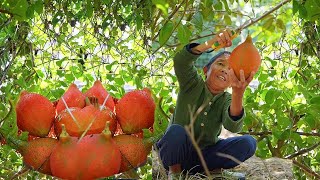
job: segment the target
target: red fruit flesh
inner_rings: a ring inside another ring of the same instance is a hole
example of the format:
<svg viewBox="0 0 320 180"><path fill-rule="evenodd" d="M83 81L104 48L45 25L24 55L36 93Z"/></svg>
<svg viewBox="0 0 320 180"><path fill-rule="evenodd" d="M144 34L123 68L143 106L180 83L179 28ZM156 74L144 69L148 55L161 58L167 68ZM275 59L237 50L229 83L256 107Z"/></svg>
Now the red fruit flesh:
<svg viewBox="0 0 320 180"><path fill-rule="evenodd" d="M17 120L17 124L19 129L23 131L28 131L30 135L41 137L47 136L49 132L54 120L55 112L53 105L47 98L39 94L33 93L28 93L27 91L23 91L20 95L19 101L16 106Z"/></svg>
<svg viewBox="0 0 320 180"><path fill-rule="evenodd" d="M73 107L77 107L82 108L85 106L85 97L83 93L79 90L75 84L71 84L68 89L64 94L60 100L58 102L56 108L57 114L58 114L62 111L66 109L66 107L62 99L62 98L64 99L66 103L69 108Z"/></svg>
<svg viewBox="0 0 320 180"><path fill-rule="evenodd" d="M144 90L136 90L125 94L118 102L116 105L116 115L119 122L124 133L129 134L140 132L143 128L148 128L152 126L154 122L154 117L155 105L154 101L150 95L150 93Z"/></svg>
<svg viewBox="0 0 320 180"><path fill-rule="evenodd" d="M98 80L96 81L95 81L93 86L89 89L88 90L85 94L86 97L96 97L98 100L98 102L101 106L107 97L108 97L108 99L105 105L106 107L110 108L111 111L114 111L115 105L115 104L111 95L108 93L99 80ZM109 95L109 98L108 96Z"/></svg>
<svg viewBox="0 0 320 180"><path fill-rule="evenodd" d="M119 173L120 172L124 172L137 167L145 163L147 159L147 155L149 154L150 150L150 149L146 147L142 139L131 135L118 135L113 138L115 142L119 148L122 155L121 165Z"/></svg>
<svg viewBox="0 0 320 180"><path fill-rule="evenodd" d="M114 133L116 128L116 123L115 118L109 109L106 109L101 111L97 108L96 108L92 105L88 105L90 106L87 106L82 109L78 108L74 108L70 109L73 116L76 120L76 123L68 111L63 111L60 115L55 122L55 130L58 137L61 132L62 126L62 124L65 124L66 128L67 131L70 136L80 137L86 130L90 125L90 127L88 131L87 131L86 135L93 134L97 134L102 132L104 128L107 121L111 122L110 123L110 130L113 134Z"/></svg>

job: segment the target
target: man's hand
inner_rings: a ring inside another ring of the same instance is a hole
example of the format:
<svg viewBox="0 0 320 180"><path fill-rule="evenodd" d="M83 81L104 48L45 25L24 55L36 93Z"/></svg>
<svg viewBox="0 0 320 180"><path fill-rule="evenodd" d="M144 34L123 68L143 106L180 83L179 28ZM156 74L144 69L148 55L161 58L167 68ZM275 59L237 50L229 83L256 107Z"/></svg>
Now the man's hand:
<svg viewBox="0 0 320 180"><path fill-rule="evenodd" d="M230 47L232 44L232 39L231 41L232 33L230 29L226 29L221 31L220 31L211 39L202 44L199 45L193 48L192 51L197 54L200 54L205 51L211 48L212 46L215 42L219 42L219 44L221 44L225 47Z"/></svg>
<svg viewBox="0 0 320 180"><path fill-rule="evenodd" d="M233 93L240 93L242 96L246 88L253 79L255 72L251 72L250 76L246 79L245 78L244 71L242 70L240 70L240 80L237 78L235 74L233 69L230 69L228 73L228 75L230 80Z"/></svg>
<svg viewBox="0 0 320 180"><path fill-rule="evenodd" d="M209 46L209 47L213 47L211 46L216 42L220 43L219 44L224 46L225 47L230 47L232 45L232 41L231 36L232 38L232 33L230 29L227 28L227 29L220 31L211 39L208 41L207 42Z"/></svg>
<svg viewBox="0 0 320 180"><path fill-rule="evenodd" d="M240 115L243 108L242 105L243 98L244 92L246 88L252 80L256 72L251 72L250 76L246 79L245 78L244 71L242 70L240 70L240 80L237 78L235 74L233 69L230 69L228 73L229 78L231 82L232 92L232 97L230 109L230 115L235 116L236 116Z"/></svg>

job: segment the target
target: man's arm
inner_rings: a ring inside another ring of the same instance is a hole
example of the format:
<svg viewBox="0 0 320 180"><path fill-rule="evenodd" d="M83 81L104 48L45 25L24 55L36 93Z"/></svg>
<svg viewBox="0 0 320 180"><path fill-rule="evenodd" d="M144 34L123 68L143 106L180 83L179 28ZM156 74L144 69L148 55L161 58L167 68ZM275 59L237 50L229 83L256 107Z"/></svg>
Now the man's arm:
<svg viewBox="0 0 320 180"><path fill-rule="evenodd" d="M220 44L222 44L226 47L228 47L232 45L231 39L229 38L233 35L232 34L230 29L226 29L226 30L218 32L213 38L209 40L204 43L197 46L193 48L192 47L192 52L196 54L200 54L211 48L214 43L217 42Z"/></svg>
<svg viewBox="0 0 320 180"><path fill-rule="evenodd" d="M230 108L230 115L233 116L240 116L243 110L243 98L245 90L249 84L252 80L255 73L256 72L251 72L250 76L246 79L245 79L243 70L240 70L240 81L235 75L233 69L230 69L228 75L229 76L231 80L232 94L232 98Z"/></svg>

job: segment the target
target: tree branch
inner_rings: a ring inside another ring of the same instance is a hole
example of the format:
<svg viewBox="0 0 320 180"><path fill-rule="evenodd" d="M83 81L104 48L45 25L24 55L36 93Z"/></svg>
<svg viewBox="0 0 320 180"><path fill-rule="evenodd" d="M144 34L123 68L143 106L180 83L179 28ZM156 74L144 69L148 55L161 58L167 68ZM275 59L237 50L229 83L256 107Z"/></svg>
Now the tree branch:
<svg viewBox="0 0 320 180"><path fill-rule="evenodd" d="M15 15L9 11L4 9L0 9L0 13L9 14L11 16Z"/></svg>
<svg viewBox="0 0 320 180"><path fill-rule="evenodd" d="M162 12L163 11L159 10L157 15L154 20L154 22L151 26L152 36L151 34L151 39L155 39L154 38L153 36L155 31L154 31L158 20L160 17L162 13Z"/></svg>
<svg viewBox="0 0 320 180"><path fill-rule="evenodd" d="M10 106L9 111L4 118L0 120L0 127L1 127L3 122L7 119L12 112L13 110L13 105L11 101L9 99L9 102Z"/></svg>
<svg viewBox="0 0 320 180"><path fill-rule="evenodd" d="M184 0L177 6L176 7L168 17L168 19L167 17L165 22L164 22L162 27L168 23L171 19L178 11L182 5L183 5L186 0ZM156 41L154 40L159 36L160 32L160 30L152 39L152 41ZM183 16L182 17L183 19Z"/></svg>
<svg viewBox="0 0 320 180"><path fill-rule="evenodd" d="M288 159L291 159L304 154L310 151L316 149L319 145L320 147L320 142L317 143L307 148L302 149L299 151L293 154L289 155L284 158Z"/></svg>
<svg viewBox="0 0 320 180"><path fill-rule="evenodd" d="M180 19L178 23L176 24L171 33L171 36L172 34L176 29L181 22L185 14L188 4L188 0L186 0L185 8L183 14ZM161 48L165 45L165 43L161 45L152 53L154 54Z"/></svg>
<svg viewBox="0 0 320 180"><path fill-rule="evenodd" d="M10 180L16 179L20 176L28 172L29 170L30 172L30 169L24 166L22 169L11 177Z"/></svg>
<svg viewBox="0 0 320 180"><path fill-rule="evenodd" d="M195 149L198 155L201 162L201 164L202 164L206 174L210 180L210 172L207 166L203 156L202 152L195 139L194 136L192 136L188 126L185 126L185 129Z"/></svg>
<svg viewBox="0 0 320 180"><path fill-rule="evenodd" d="M306 172L306 174L312 177L317 177L315 178L320 179L320 175L312 170L310 168L303 164L293 159L292 161L294 165L295 165L299 168L305 172Z"/></svg>
<svg viewBox="0 0 320 180"><path fill-rule="evenodd" d="M241 135L245 134L248 134L252 135L261 136L272 135L272 132L270 131L267 131L263 132L241 132L237 134L243 134ZM298 132L294 132L300 135L307 136L315 136L320 137L320 133L312 133L300 132L296 131Z"/></svg>
<svg viewBox="0 0 320 180"><path fill-rule="evenodd" d="M277 10L285 4L291 1L292 0L286 0L280 3L276 6L263 14L263 15L258 18L252 20L252 18L250 22L250 23L247 24L242 27L242 29L244 29L252 25L253 24L254 24L267 16L273 12Z"/></svg>
<svg viewBox="0 0 320 180"><path fill-rule="evenodd" d="M264 18L268 15L277 10L285 4L291 1L292 0L286 0L280 3L276 6L263 14L261 17L254 19L250 18L250 19L249 23L242 26L241 29L244 29L254 24ZM207 37L214 35L216 34L214 33L212 33L207 35L201 36L200 36L190 39L190 42L196 40ZM175 47L180 45L180 43L176 43L178 44L168 45L170 47Z"/></svg>

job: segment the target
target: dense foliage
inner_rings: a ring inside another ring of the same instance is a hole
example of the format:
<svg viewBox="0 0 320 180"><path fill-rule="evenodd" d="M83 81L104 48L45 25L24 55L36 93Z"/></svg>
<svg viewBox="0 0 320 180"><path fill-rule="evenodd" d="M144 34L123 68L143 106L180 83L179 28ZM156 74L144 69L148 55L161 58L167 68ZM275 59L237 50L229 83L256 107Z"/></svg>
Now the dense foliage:
<svg viewBox="0 0 320 180"><path fill-rule="evenodd" d="M220 30L227 27L233 29L257 17L284 1L278 0L244 0L139 0L135 1L123 0L85 0L2 0L0 5L0 130L7 135L16 136L15 116L14 107L20 92L26 90L39 93L54 101L62 95L70 83L74 82L84 91L90 87L96 79L100 80L113 97L119 98L132 86L138 89L150 87L155 95L163 97L163 109L169 115L176 99L178 88L172 65L172 58L177 51L190 41L203 42ZM258 140L257 156L267 158L272 156L292 159L295 165L294 170L297 179L316 178L320 176L320 155L319 150L320 122L318 118L320 114L320 66L320 2L316 0L292 0L287 3L283 3L279 9L242 31L241 35L233 41L233 46L226 50L231 50L250 33L262 56L262 65L255 77L255 83L246 92L245 105L247 116L243 133L252 133ZM20 155L8 146L0 146L0 178L7 179L19 171L24 172ZM143 179L151 179L151 162L137 171ZM49 178L35 172L29 172L19 177L31 179ZM205 61L213 53L205 53L196 65L201 66L201 61ZM28 137L24 133L21 139Z"/></svg>

